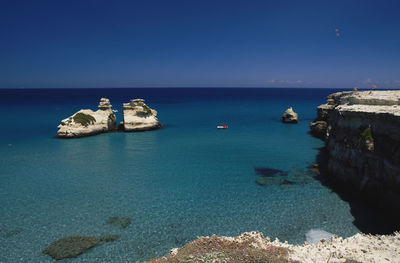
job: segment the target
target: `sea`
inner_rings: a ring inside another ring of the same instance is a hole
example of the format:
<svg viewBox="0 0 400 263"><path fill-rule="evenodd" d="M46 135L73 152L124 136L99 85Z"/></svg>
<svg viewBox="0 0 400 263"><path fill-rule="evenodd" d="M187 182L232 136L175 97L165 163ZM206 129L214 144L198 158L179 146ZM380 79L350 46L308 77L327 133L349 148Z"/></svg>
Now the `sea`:
<svg viewBox="0 0 400 263"><path fill-rule="evenodd" d="M317 106L324 103L328 94L338 91L334 89L277 88L104 88L100 89L0 89L1 130L0 134L0 262L57 262L41 251L57 240L69 236L86 236L99 237L112 234L121 236L118 240L100 245L76 257L61 262L134 262L162 256L174 248L182 246L198 237L214 235L236 236L249 231L259 231L271 238L295 244L302 244L310 230L322 230L345 238L360 232L377 232L376 225L385 225L385 219L367 207L345 198L317 179L309 170L324 142L309 135L309 124L316 116ZM61 120L70 116L80 109L96 109L101 97L109 98L117 117L117 122L122 121L122 105L131 99L142 98L148 106L159 111L157 116L163 127L158 130L128 133L116 132L75 139L56 139L57 128ZM282 181L265 185L257 184L257 178L274 176L276 170L283 176L306 178L300 182ZM299 124L283 124L280 116L290 106L299 114ZM131 224L124 229L108 223L108 219L117 216L131 218ZM215 127L223 123L228 125L228 129L220 130Z"/></svg>

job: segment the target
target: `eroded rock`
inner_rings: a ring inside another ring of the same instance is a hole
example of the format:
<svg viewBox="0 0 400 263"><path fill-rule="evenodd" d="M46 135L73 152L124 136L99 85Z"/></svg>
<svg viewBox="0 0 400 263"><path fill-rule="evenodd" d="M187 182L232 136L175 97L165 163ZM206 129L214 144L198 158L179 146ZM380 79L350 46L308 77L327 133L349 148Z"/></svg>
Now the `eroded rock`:
<svg viewBox="0 0 400 263"><path fill-rule="evenodd" d="M157 129L161 127L161 125L157 118L157 111L148 107L145 103L143 99L133 99L128 103L123 103L123 127L124 131L145 131Z"/></svg>
<svg viewBox="0 0 400 263"><path fill-rule="evenodd" d="M101 98L98 107L98 111L93 111L89 109L84 109L77 112L71 116L61 121L61 123L58 128L57 136L61 138L70 138L87 136L96 134L106 132L112 131L116 129L116 118L113 112L109 99Z"/></svg>
<svg viewBox="0 0 400 263"><path fill-rule="evenodd" d="M294 111L292 107L289 107L284 113L282 116L282 122L287 123L291 123L293 124L298 123L298 114L295 112Z"/></svg>

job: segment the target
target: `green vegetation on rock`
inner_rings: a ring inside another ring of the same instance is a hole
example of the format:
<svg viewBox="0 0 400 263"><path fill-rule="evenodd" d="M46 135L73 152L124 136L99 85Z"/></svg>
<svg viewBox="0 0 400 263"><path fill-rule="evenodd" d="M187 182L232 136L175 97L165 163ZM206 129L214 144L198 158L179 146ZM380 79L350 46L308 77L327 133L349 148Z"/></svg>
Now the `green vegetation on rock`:
<svg viewBox="0 0 400 263"><path fill-rule="evenodd" d="M373 142L374 140L373 136L372 135L372 131L370 127L368 127L362 130L361 128L360 137L365 141L369 140L367 141Z"/></svg>
<svg viewBox="0 0 400 263"><path fill-rule="evenodd" d="M86 127L90 124L92 124L96 122L96 120L93 116L79 112L73 116L74 122L77 123L81 124L81 125Z"/></svg>
<svg viewBox="0 0 400 263"><path fill-rule="evenodd" d="M152 113L150 108L146 105L144 105L142 106L144 110L147 114L151 114Z"/></svg>

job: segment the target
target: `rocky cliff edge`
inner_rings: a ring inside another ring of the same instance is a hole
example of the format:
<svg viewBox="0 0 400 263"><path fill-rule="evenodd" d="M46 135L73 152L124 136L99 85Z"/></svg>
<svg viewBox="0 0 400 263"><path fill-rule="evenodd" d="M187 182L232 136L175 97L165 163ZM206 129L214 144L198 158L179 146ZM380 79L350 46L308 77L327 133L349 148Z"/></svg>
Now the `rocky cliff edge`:
<svg viewBox="0 0 400 263"><path fill-rule="evenodd" d="M359 193L364 198L387 211L400 211L400 90L391 90L389 91L366 91L340 92L329 95L327 99L327 103L318 107L316 120L310 124L312 134L325 140L326 160L327 173L328 177L337 181L347 188L351 188L354 193Z"/></svg>

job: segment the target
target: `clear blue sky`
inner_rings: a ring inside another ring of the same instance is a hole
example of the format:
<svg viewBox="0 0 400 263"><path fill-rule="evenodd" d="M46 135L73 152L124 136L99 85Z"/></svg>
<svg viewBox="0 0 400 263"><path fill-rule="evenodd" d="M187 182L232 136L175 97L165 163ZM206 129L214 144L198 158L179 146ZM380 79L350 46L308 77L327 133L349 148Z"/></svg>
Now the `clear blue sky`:
<svg viewBox="0 0 400 263"><path fill-rule="evenodd" d="M40 1L0 0L0 88L18 88L117 87L303 87L366 88L374 84L381 88L400 88L400 1L394 0L345 0L290 1L222 0L170 0L112 1L62 0Z"/></svg>

